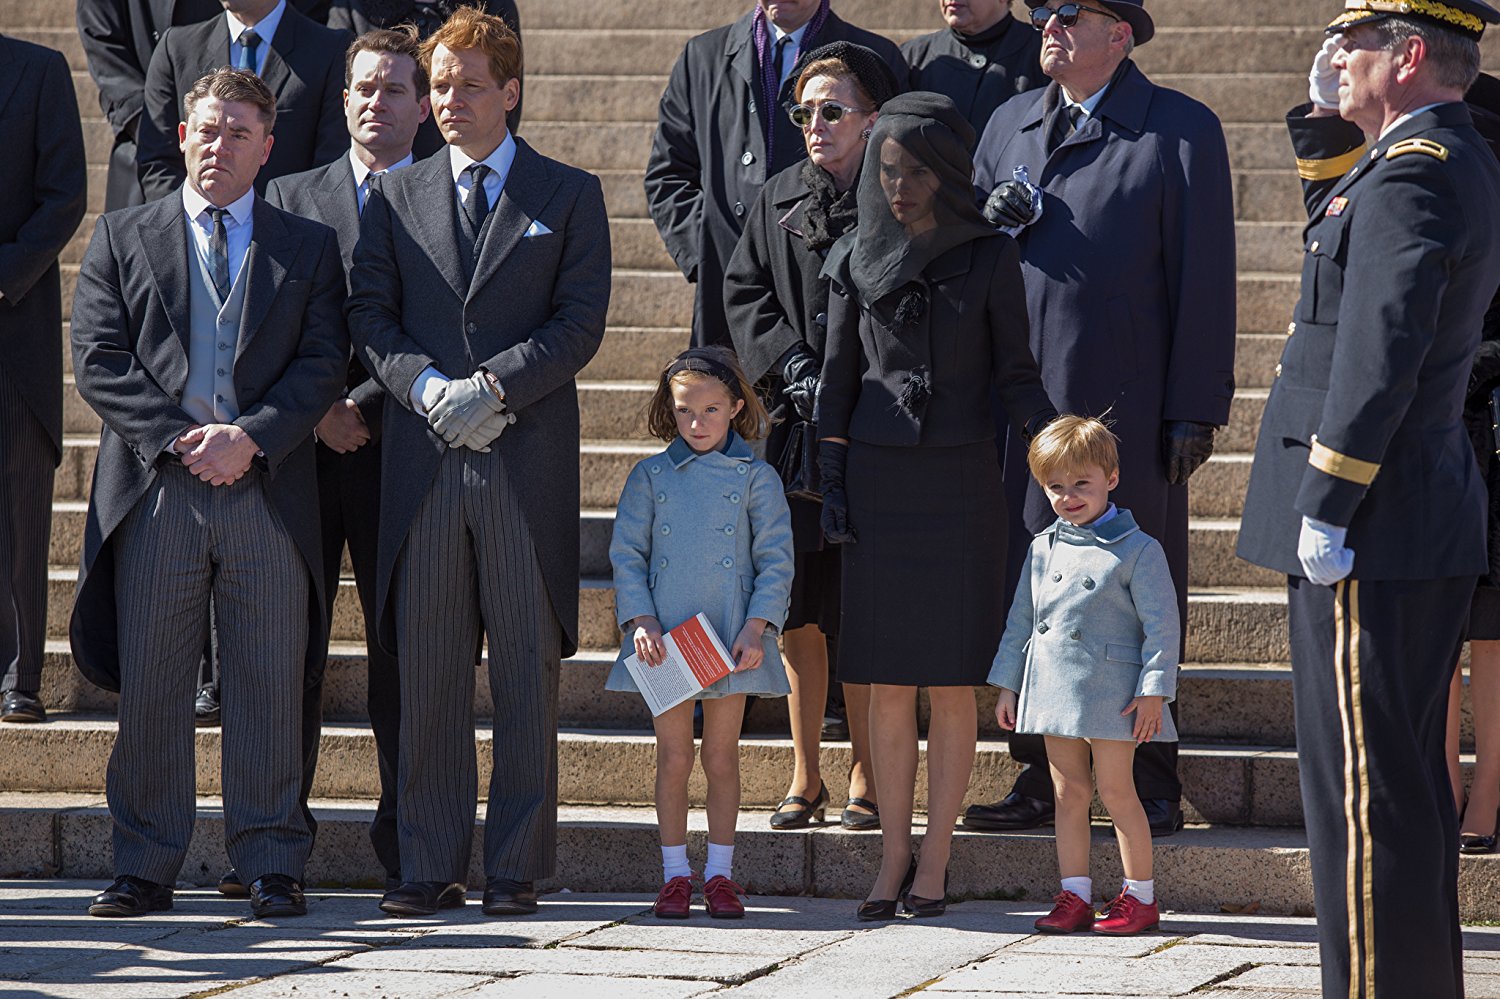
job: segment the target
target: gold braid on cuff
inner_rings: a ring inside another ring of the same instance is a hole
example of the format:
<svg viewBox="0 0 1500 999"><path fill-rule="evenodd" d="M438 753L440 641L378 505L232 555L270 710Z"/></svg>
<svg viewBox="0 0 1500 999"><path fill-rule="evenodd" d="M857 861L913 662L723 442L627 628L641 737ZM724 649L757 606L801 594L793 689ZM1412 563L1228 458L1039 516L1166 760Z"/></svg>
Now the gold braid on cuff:
<svg viewBox="0 0 1500 999"><path fill-rule="evenodd" d="M1315 434L1311 439L1311 452L1309 458L1309 465L1331 476L1363 486L1367 486L1371 484L1380 470L1379 464L1357 459L1337 452L1319 442Z"/></svg>

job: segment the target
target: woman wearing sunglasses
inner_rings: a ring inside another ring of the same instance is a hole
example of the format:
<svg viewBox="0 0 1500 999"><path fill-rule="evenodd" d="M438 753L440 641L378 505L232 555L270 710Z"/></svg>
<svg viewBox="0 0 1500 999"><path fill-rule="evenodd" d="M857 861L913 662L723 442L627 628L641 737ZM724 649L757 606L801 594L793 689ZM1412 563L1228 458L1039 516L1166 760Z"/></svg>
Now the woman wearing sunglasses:
<svg viewBox="0 0 1500 999"><path fill-rule="evenodd" d="M878 116L877 108L896 94L899 84L888 65L871 48L839 41L815 50L796 81L789 117L801 131L809 158L773 176L758 198L727 269L725 285L726 312L734 344L748 378L769 387L769 407L776 420L767 443L767 457L774 465L796 442L816 439L801 428L812 419L826 337L828 283L820 274L828 249L856 223L856 187L870 129ZM838 548L824 543L816 500L791 498L797 572L784 633L784 657L791 685L789 704L794 750L794 769L786 798L771 819L773 829L797 829L822 820L829 798L820 769L820 738L831 663L836 663L840 585ZM868 763L867 686L845 687L852 752L848 802L841 819L847 829L879 828L876 797Z"/></svg>
<svg viewBox="0 0 1500 999"><path fill-rule="evenodd" d="M918 91L888 101L873 129L860 179L857 229L834 246L825 270L833 279L819 428L825 534L841 544L843 589L840 668L847 682L869 683L872 756L882 811L883 863L858 918L893 919L899 904L916 916L938 916L944 911L952 830L970 778L978 726L974 688L985 680L991 651L1003 631L1006 506L995 449L991 385L1015 428L1029 437L1055 415L1030 350L1025 295L1016 243L987 224L975 204L971 183L974 131L948 97ZM916 696L926 686L931 707L927 749L928 820L919 860L912 850L911 823L918 758Z"/></svg>

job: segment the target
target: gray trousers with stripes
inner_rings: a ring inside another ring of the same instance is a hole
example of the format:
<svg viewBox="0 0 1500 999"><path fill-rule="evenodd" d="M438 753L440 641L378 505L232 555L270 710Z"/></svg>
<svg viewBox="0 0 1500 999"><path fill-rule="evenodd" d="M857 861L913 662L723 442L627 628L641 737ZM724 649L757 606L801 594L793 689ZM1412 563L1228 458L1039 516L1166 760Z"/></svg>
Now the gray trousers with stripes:
<svg viewBox="0 0 1500 999"><path fill-rule="evenodd" d="M51 505L56 455L49 435L4 372L0 369L0 693L16 690L36 694L40 688L46 624L48 555L51 526Z"/></svg>
<svg viewBox="0 0 1500 999"><path fill-rule="evenodd" d="M527 525L514 500L499 450L485 454L461 448L448 451L416 515L394 570L401 703L398 802L401 873L409 881L466 882L477 802L477 768L474 734L475 655L482 635L488 638L489 677L494 703L493 766L484 831L484 868L487 876L529 881L550 876L555 866L558 679L562 639Z"/></svg>
<svg viewBox="0 0 1500 999"><path fill-rule="evenodd" d="M225 839L229 861L247 884L270 872L300 879L313 840L298 804L302 773L301 716L310 587L308 569L266 498L260 471L253 469L233 485L216 487L200 481L177 462L166 460L153 484L114 534L121 689L118 733L107 771L106 792L113 819L114 872L170 885L176 881L193 832L195 809L195 738L193 698L212 600L221 642L222 763Z"/></svg>

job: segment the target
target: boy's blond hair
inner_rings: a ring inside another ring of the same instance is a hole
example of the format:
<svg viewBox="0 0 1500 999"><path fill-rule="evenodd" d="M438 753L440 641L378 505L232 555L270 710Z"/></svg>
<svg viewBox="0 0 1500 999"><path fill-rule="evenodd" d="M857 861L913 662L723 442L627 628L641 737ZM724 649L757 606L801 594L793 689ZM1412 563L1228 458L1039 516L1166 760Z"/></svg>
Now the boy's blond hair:
<svg viewBox="0 0 1500 999"><path fill-rule="evenodd" d="M1030 472L1040 485L1044 485L1059 471L1076 471L1096 465L1108 476L1119 469L1117 438L1098 418L1064 415L1056 418L1034 437L1029 446L1027 459Z"/></svg>

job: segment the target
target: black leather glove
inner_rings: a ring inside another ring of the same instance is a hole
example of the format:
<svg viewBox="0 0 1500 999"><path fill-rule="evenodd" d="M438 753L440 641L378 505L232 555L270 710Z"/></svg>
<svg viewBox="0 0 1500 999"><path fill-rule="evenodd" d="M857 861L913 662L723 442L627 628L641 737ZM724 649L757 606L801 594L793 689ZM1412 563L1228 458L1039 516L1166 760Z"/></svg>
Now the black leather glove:
<svg viewBox="0 0 1500 999"><path fill-rule="evenodd" d="M1051 409L1040 412L1028 420L1022 431L1023 442L1029 446L1030 442L1051 422L1059 416L1058 411Z"/></svg>
<svg viewBox="0 0 1500 999"><path fill-rule="evenodd" d="M813 420L817 395L821 382L821 362L801 343L787 351L781 373L786 387L782 390L790 399L799 417L805 420Z"/></svg>
<svg viewBox="0 0 1500 999"><path fill-rule="evenodd" d="M821 526L825 537L829 542L837 544L856 543L856 532L849 520L848 502L844 481L848 450L848 445L825 440L819 443L818 462L823 498L821 517Z"/></svg>
<svg viewBox="0 0 1500 999"><path fill-rule="evenodd" d="M1479 399L1481 395L1486 396L1500 378L1500 340L1485 340L1479 344L1471 366L1468 393L1469 400L1488 402L1487 398Z"/></svg>
<svg viewBox="0 0 1500 999"><path fill-rule="evenodd" d="M1213 453L1216 426L1192 421L1166 421L1163 430L1163 458L1169 485L1185 485L1192 475Z"/></svg>
<svg viewBox="0 0 1500 999"><path fill-rule="evenodd" d="M995 186L982 209L985 219L996 227L1025 227L1038 219L1033 203L1032 186L1016 180L1007 180Z"/></svg>

